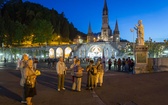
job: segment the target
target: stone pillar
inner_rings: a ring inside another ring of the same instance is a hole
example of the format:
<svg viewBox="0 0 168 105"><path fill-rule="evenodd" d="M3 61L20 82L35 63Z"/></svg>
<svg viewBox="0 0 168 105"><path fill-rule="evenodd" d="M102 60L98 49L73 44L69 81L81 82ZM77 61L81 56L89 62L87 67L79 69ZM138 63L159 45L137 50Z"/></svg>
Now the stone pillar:
<svg viewBox="0 0 168 105"><path fill-rule="evenodd" d="M135 48L135 62L136 60L135 65L134 71L135 69L135 74L146 73L150 72L148 69L148 47L144 45L136 45Z"/></svg>

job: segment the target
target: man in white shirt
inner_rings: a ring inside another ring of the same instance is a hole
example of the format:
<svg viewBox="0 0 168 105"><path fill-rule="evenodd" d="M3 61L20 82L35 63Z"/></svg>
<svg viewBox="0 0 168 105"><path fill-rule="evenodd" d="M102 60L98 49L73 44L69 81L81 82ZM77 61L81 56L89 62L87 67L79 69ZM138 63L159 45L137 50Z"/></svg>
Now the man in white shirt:
<svg viewBox="0 0 168 105"><path fill-rule="evenodd" d="M67 68L63 60L63 57L60 57L56 67L56 69L58 76L58 91L60 91L60 89L65 90L64 85L65 75Z"/></svg>

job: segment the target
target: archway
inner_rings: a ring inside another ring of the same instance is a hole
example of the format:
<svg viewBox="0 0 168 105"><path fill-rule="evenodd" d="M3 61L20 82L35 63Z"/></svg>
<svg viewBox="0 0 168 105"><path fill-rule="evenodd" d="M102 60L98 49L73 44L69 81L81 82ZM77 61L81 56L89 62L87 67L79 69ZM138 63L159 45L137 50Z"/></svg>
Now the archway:
<svg viewBox="0 0 168 105"><path fill-rule="evenodd" d="M49 51L49 58L54 58L55 57L55 53L53 48L50 48Z"/></svg>
<svg viewBox="0 0 168 105"><path fill-rule="evenodd" d="M65 50L64 58L65 57L66 58L70 57L71 51L72 53L72 49L69 47L68 46Z"/></svg>
<svg viewBox="0 0 168 105"><path fill-rule="evenodd" d="M94 46L93 46L90 48L87 56L90 58L101 57L102 57L102 48L100 46L96 45Z"/></svg>
<svg viewBox="0 0 168 105"><path fill-rule="evenodd" d="M60 47L56 49L56 56L57 58L63 56L63 52L62 47L61 49Z"/></svg>

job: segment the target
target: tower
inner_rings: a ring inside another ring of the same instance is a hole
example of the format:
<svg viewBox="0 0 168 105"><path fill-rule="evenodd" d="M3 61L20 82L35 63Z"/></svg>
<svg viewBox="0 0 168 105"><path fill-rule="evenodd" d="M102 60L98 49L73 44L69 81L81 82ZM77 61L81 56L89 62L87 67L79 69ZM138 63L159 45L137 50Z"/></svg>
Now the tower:
<svg viewBox="0 0 168 105"><path fill-rule="evenodd" d="M120 35L118 25L117 19L116 21L115 28L113 34L113 42L120 42Z"/></svg>
<svg viewBox="0 0 168 105"><path fill-rule="evenodd" d="M104 41L108 41L109 40L109 36L111 36L111 30L109 26L108 17L108 9L106 0L104 0L104 4L102 16L102 22L101 35L101 39Z"/></svg>
<svg viewBox="0 0 168 105"><path fill-rule="evenodd" d="M89 22L88 33L87 38L87 42L93 42L93 37L94 37L92 32L91 25Z"/></svg>

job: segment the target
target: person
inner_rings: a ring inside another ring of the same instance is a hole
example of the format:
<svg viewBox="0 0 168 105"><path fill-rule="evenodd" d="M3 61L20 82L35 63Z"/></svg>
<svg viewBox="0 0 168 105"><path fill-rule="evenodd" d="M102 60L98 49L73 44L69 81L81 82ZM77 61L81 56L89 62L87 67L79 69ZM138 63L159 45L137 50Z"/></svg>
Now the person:
<svg viewBox="0 0 168 105"><path fill-rule="evenodd" d="M109 69L107 70L111 70L111 68L112 62L110 58L108 61L108 65Z"/></svg>
<svg viewBox="0 0 168 105"><path fill-rule="evenodd" d="M96 66L97 70L97 74L96 81L97 86L100 86L101 87L103 83L104 70L104 66L101 61L101 59L98 59Z"/></svg>
<svg viewBox="0 0 168 105"><path fill-rule="evenodd" d="M125 62L125 71L128 72L129 72L129 64L128 57Z"/></svg>
<svg viewBox="0 0 168 105"><path fill-rule="evenodd" d="M25 80L26 78L24 74L25 73L25 69L27 66L27 62L29 58L27 54L23 54L22 57L20 65L20 69L21 75L20 84L23 88L22 99L21 103L26 103L25 92Z"/></svg>
<svg viewBox="0 0 168 105"><path fill-rule="evenodd" d="M76 59L74 67L74 81L72 86L72 90L77 90L79 93L81 90L81 84L82 80L83 72L84 69L80 66L80 60L78 59Z"/></svg>
<svg viewBox="0 0 168 105"><path fill-rule="evenodd" d="M95 61L91 60L89 65L87 66L87 70L89 73L88 78L89 76L88 81L89 79L88 84L89 89L93 90L96 86L97 87L96 81L97 73L97 69L95 65L94 64L93 66L94 62ZM90 82L90 83L89 84L89 82ZM90 86L89 87L89 85L90 85Z"/></svg>
<svg viewBox="0 0 168 105"><path fill-rule="evenodd" d="M21 61L19 57L17 60L16 70L19 70Z"/></svg>
<svg viewBox="0 0 168 105"><path fill-rule="evenodd" d="M138 38L137 39L138 45L144 45L144 27L142 23L142 20L139 20L138 23L138 25L136 25L135 30L137 30L137 36Z"/></svg>
<svg viewBox="0 0 168 105"><path fill-rule="evenodd" d="M87 82L86 89L91 89L92 87L92 77L91 68L93 67L94 61L92 60L90 60L90 62L88 66L86 67L87 75Z"/></svg>
<svg viewBox="0 0 168 105"><path fill-rule="evenodd" d="M34 95L35 97L36 93L36 76L33 66L33 59L32 61L31 59L27 61L27 65L25 69L25 74L24 75L26 76L23 76L27 79L26 80L29 78L33 79L33 81L31 81L32 85L31 87L26 84L28 83L25 83L25 96L27 104L28 105L32 105L32 99Z"/></svg>
<svg viewBox="0 0 168 105"><path fill-rule="evenodd" d="M115 58L114 63L114 70L117 70L117 60Z"/></svg>
<svg viewBox="0 0 168 105"><path fill-rule="evenodd" d="M118 71L121 71L121 60L122 59L118 58Z"/></svg>
<svg viewBox="0 0 168 105"><path fill-rule="evenodd" d="M38 60L34 55L33 60L33 66L36 71L37 67Z"/></svg>
<svg viewBox="0 0 168 105"><path fill-rule="evenodd" d="M122 61L122 71L125 71L125 58L123 58Z"/></svg>
<svg viewBox="0 0 168 105"><path fill-rule="evenodd" d="M133 75L134 67L135 64L133 59L131 59L130 70L130 71Z"/></svg>
<svg viewBox="0 0 168 105"><path fill-rule="evenodd" d="M60 89L65 90L64 84L65 76L67 68L63 60L63 57L60 57L58 62L57 63L56 69L58 76L58 91L60 91Z"/></svg>
<svg viewBox="0 0 168 105"><path fill-rule="evenodd" d="M130 73L131 64L131 60L129 56L128 58L128 70Z"/></svg>
<svg viewBox="0 0 168 105"><path fill-rule="evenodd" d="M6 66L7 59L5 57L4 60L4 66Z"/></svg>
<svg viewBox="0 0 168 105"><path fill-rule="evenodd" d="M73 60L73 64L70 66L72 79L72 82L74 82L74 69L73 68L75 67L76 59L76 55Z"/></svg>
<svg viewBox="0 0 168 105"><path fill-rule="evenodd" d="M51 58L49 58L47 59L48 65L49 70L51 67Z"/></svg>

